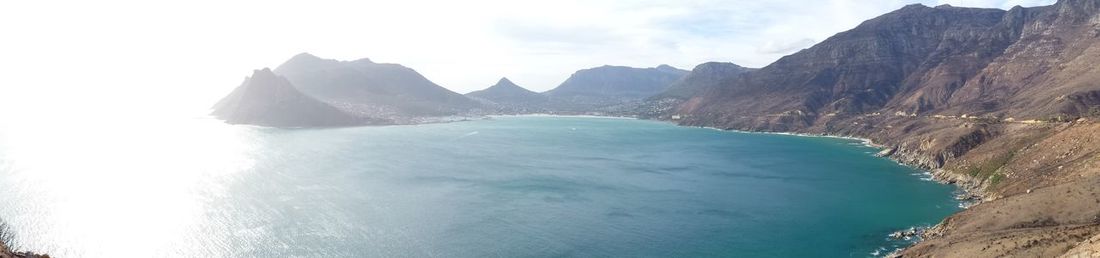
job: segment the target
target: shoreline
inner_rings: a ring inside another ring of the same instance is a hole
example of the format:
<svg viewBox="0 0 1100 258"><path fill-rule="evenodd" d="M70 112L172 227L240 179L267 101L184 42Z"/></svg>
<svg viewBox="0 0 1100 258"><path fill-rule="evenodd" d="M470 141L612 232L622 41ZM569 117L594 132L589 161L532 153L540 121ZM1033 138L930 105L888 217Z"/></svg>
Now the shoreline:
<svg viewBox="0 0 1100 258"><path fill-rule="evenodd" d="M609 119L632 120L646 120L634 117L618 116L585 115L572 115L558 114L536 113L533 114L520 114L498 115L486 115L485 117L493 118L498 117L550 117L573 118L592 118ZM653 121L658 121L656 120L650 120Z"/></svg>
<svg viewBox="0 0 1100 258"><path fill-rule="evenodd" d="M680 127L697 128L726 132L750 134L781 135L799 137L830 138L857 141L868 147L878 149L880 152L871 156L888 159L898 164L913 169L928 177L921 177L920 180L932 181L942 185L952 186L957 194L954 199L960 209L951 214L953 215L965 211L983 202L987 199L986 193L978 189L974 189L955 183L957 178L952 178L950 172L944 169L925 169L916 164L907 162L896 155L900 150L891 148L883 144L875 143L872 139L848 135L815 134L809 133L785 132L751 131L727 129L705 126L694 126L682 125L674 121L667 120L609 116L583 115L574 116L570 115L530 114L526 115L505 115L496 117L520 117L524 116L545 117L571 117L640 120L662 122ZM932 225L911 225L907 228L896 231L891 235L901 233L915 237L915 241L911 242L908 246L883 253L875 257L895 257L901 252L916 245L925 240L924 233L941 226L947 217ZM886 150L890 150L888 154L883 155Z"/></svg>
<svg viewBox="0 0 1100 258"><path fill-rule="evenodd" d="M957 214L985 201L985 193L957 184L948 175L952 172L942 169L928 169L922 168L917 164L913 164L906 162L895 155L899 151L882 144L875 143L872 139L849 135L845 136L841 135L788 132L751 131L702 126L694 126L682 125L674 121L642 118L590 115L525 114L518 115L490 115L486 117L570 117L653 121L667 123L679 127L708 129L723 132L746 134L779 135L798 137L826 138L848 140L861 142L865 146L879 150L878 154L871 154L877 158L884 158L919 172L926 177L920 177L919 180L932 181L942 185L952 186L957 194L954 199L960 209L951 214ZM907 241L910 237L915 241L909 242L907 246L891 250L878 250L869 254L875 257L897 257L901 252L918 244L925 240L925 233L942 225L947 217L932 225L911 225L907 228L898 230L884 237ZM903 238L893 237L897 234ZM888 154L882 155L888 150Z"/></svg>
<svg viewBox="0 0 1100 258"><path fill-rule="evenodd" d="M750 131L703 126L694 126L682 125L674 121L651 119L642 120L659 121L682 127L691 127L726 132L749 134L783 135L788 136L842 139L862 142L865 146L880 149L879 153L872 156L891 160L900 165L905 166L920 172L936 183L954 187L956 192L960 193L954 198L958 203L959 210L955 211L952 215L965 211L985 201L988 197L986 193L978 189L972 189L959 184L950 176L951 172L944 169L928 169L922 168L917 164L913 164L905 161L895 155L899 150L890 148L884 145L876 143L871 139L855 136L850 136L788 132ZM897 257L901 252L926 240L924 234L929 231L942 226L945 221L946 217L933 225L913 225L906 229L899 230L890 235L901 233L912 234L917 239L905 247L880 254L883 256L873 255L877 257ZM882 155L886 150L890 150L890 154Z"/></svg>
<svg viewBox="0 0 1100 258"><path fill-rule="evenodd" d="M750 131L703 126L694 126L684 125L668 120L619 116L597 115L575 115L535 113L529 114L482 115L478 116L453 116L448 118L462 118L456 119L423 120L414 123L382 125L364 125L337 127L335 128L389 126L413 126L475 121L511 117L547 117L572 118L610 119L648 121L667 123L678 127L706 129L724 132L748 134L782 135L786 136L801 137L827 138L849 140L861 142L864 146L877 149L881 152L871 155L880 158L886 158L898 164L915 170L926 176L918 179L927 181L926 178L939 184L953 186L958 193L955 198L960 209L951 215L957 214L985 201L989 198L986 193L978 189L973 189L957 183L958 177L952 177L951 172L944 169L925 169L916 164L907 162L897 155L901 150L888 147L882 144L875 143L872 139L855 136L790 132ZM908 246L884 253L880 257L895 257L899 253L920 243L925 240L924 233L942 226L946 218L933 225L911 225L907 228L899 230L893 233L911 232L915 229L915 235L916 241L911 242ZM887 149L890 153L885 153Z"/></svg>

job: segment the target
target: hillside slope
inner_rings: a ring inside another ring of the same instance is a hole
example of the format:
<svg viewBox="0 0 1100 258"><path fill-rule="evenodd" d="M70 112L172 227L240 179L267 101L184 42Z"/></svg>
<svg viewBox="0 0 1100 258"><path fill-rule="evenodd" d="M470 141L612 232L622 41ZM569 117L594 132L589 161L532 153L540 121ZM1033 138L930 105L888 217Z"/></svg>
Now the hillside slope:
<svg viewBox="0 0 1100 258"><path fill-rule="evenodd" d="M545 112L549 98L539 93L528 90L517 85L506 78L502 78L495 84L483 90L471 92L464 95L471 98L487 102L486 105L490 106L494 112L501 113L513 114L536 113Z"/></svg>
<svg viewBox="0 0 1100 258"><path fill-rule="evenodd" d="M412 69L396 64L387 64L375 63L368 59L361 59L353 61L341 61L320 58L307 53L303 53L295 56L275 69L275 73L286 78L302 92L335 106L349 113L372 117L403 117L459 115L481 106L477 102L433 83Z"/></svg>
<svg viewBox="0 0 1100 258"><path fill-rule="evenodd" d="M886 154L899 161L933 170L938 179L956 184L978 195L982 203L950 217L927 234L927 240L903 252L903 256L971 257L1024 256L1058 256L1100 232L1100 158L1100 126L1095 123L1100 112L1100 42L1100 0L1062 0L1051 6L1005 10L912 5L867 21L852 30L840 33L806 50L787 56L764 68L712 84L696 85L700 90L689 97L666 97L676 104L656 117L690 125L757 131L780 131L865 137L887 147Z"/></svg>
<svg viewBox="0 0 1100 258"><path fill-rule="evenodd" d="M353 125L365 122L365 120L351 116L323 102L301 93L287 80L275 74L270 69L257 70L229 95L225 97L214 106L212 115L231 124L247 124L283 127L333 126Z"/></svg>
<svg viewBox="0 0 1100 258"><path fill-rule="evenodd" d="M571 75L568 79L557 87L544 93L551 101L552 108L561 111L584 112L627 103L636 102L663 92L673 83L689 72L666 65L662 65L654 68L638 68L619 66L604 66L580 70Z"/></svg>

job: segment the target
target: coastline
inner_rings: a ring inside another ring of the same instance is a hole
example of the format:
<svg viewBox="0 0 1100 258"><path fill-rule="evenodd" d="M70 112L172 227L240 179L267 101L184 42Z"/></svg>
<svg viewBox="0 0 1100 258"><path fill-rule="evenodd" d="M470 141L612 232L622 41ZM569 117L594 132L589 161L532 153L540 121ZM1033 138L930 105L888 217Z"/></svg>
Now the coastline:
<svg viewBox="0 0 1100 258"><path fill-rule="evenodd" d="M1007 208L1002 199L1012 197L1017 200L1031 196L1033 190L1042 195L1056 194L1042 189L1064 186L1069 184L1043 186L1023 189L1016 187L1016 193L1008 195L990 186L993 177L980 174L976 176L970 169L988 161L979 156L946 156L960 153L935 152L944 150L930 150L911 144L893 144L888 142L915 138L880 138L885 144L876 142L869 137L823 133L760 131L751 131L682 124L682 122L656 118L625 118L670 123L676 126L700 128L725 132L847 139L861 142L865 145L884 150L875 156L887 158L899 164L922 172L921 180L930 181L954 187L957 192L955 199L961 208L933 225L913 225L911 229L895 232L903 237L910 236L916 240L892 251L884 250L879 254L885 257L957 253L982 254L988 251L981 248L1000 242L992 237L1011 238L1011 245L1024 248L1030 252L1041 252L1045 250L1059 254L1065 252L1059 248L1074 247L1091 242L1083 242L1100 230L1096 224L1061 224L1032 228L1034 232L1020 233L1009 228L990 231L973 231L976 224L996 217L995 212L1009 212L1015 209L1025 209L1027 213L1046 214L1050 216L1062 214L1040 208ZM1020 136L1027 145L1007 146L1007 152L1029 151L1031 156L1025 159L1021 157L1014 159L1035 162L1039 160L1059 159L1074 153L1084 153L1076 148L1097 149L1086 144L1100 126L1087 120L1080 119L1072 122L1023 127L1010 125L1000 126L999 130L1017 130L1008 132ZM982 138L971 134L948 136L956 143L997 146L1012 142L1012 137ZM1030 242L1033 237L1048 237L1041 232L1053 232L1058 238L1043 242L1043 248L1033 248L1035 242ZM1046 155L1046 152L1030 150L1030 145L1041 145L1034 148L1058 150L1063 156ZM590 115L583 116L553 115L563 117L583 117L613 119L620 119L625 117ZM1033 168L1015 167L1003 173L1030 173ZM946 166L941 159L958 159L963 165ZM993 153L1001 149L986 147L977 151L978 155ZM969 151L975 149L977 145L949 146ZM1018 217L1016 220L1027 225L1034 217ZM1069 168L1072 163L1051 163L1060 171L1063 165ZM1068 146L1050 145L1059 143L1076 144ZM1062 229L1077 226L1067 233ZM997 225L1008 228L1013 225ZM1086 210L1092 209L1087 207L1077 207ZM997 137L994 135L984 135L984 137ZM1100 241L1100 237L1096 237L1093 241ZM1034 197L1029 198L1036 205ZM1001 173L999 168L993 173ZM1007 252L1004 248L997 251Z"/></svg>
<svg viewBox="0 0 1100 258"><path fill-rule="evenodd" d="M957 183L959 180L958 175L952 175L950 171L941 168L937 169L926 169L917 164L909 162L895 155L899 150L892 149L882 144L875 143L872 139L855 136L850 136L789 132L748 131L731 129L724 129L706 126L689 126L681 125L673 121L661 120L652 120L666 122L678 126L702 128L725 132L752 134L784 135L788 136L803 137L830 138L861 141L865 146L880 149L879 153L874 156L891 160L899 164L921 172L935 182L940 184L953 186L959 194L955 197L960 209L952 214L957 214L983 202L988 198L987 193L976 188L963 186ZM943 226L946 218L933 225L912 225L906 230L899 230L888 237L898 236L907 237L911 236L916 238L908 246L878 255L871 254L877 257L899 257L901 252L918 244L925 240L925 233L932 231ZM881 155L889 149L889 154Z"/></svg>
<svg viewBox="0 0 1100 258"><path fill-rule="evenodd" d="M920 172L932 181L943 185L952 186L957 193L954 199L960 209L951 214L958 214L982 202L987 198L986 193L977 188L965 187L957 183L960 179L952 176L951 172L944 169L929 169L923 168L918 164L908 162L896 154L900 151L878 143L871 139L858 136L789 132L750 131L731 129L725 129L707 126L692 126L679 124L675 121L629 117L590 115L525 114L518 114L516 115L491 115L487 117L567 117L638 120L654 121L666 123L680 127L692 127L732 133L749 134L778 135L800 137L827 138L857 141L868 147L879 150L875 157L888 159L898 164ZM892 250L885 250L886 247L869 254L875 257L899 257L901 252L918 244L925 240L925 233L942 226L945 221L946 217L933 225L910 225L906 228L894 232L884 237L908 241L906 246ZM926 180L923 176L920 180Z"/></svg>
<svg viewBox="0 0 1100 258"><path fill-rule="evenodd" d="M531 114L519 114L497 115L486 115L485 117L493 118L494 117L551 117L574 118L592 118L611 119L634 120L645 120L634 117L620 116L613 116L591 115L575 115L559 114L537 113ZM657 120L650 120L653 121L659 121Z"/></svg>
<svg viewBox="0 0 1100 258"><path fill-rule="evenodd" d="M952 214L957 214L985 201L989 196L979 188L969 187L960 183L966 180L964 175L956 174L941 168L927 169L900 154L903 150L891 148L883 144L877 143L872 139L856 136L813 133L759 131L750 131L703 126L693 126L681 124L675 121L621 116L595 115L578 115L536 113L532 114L516 114L442 117L447 119L419 119L412 123L405 123L382 125L364 125L336 127L341 128L369 126L412 126L483 120L508 117L547 117L640 120L668 123L680 127L692 127L732 133L780 135L799 137L832 138L857 141L868 147L877 149L881 152L872 155L881 158L887 158L899 164L919 171L929 179L940 184L953 186L960 193L955 198L961 209ZM943 226L946 220L942 219L934 225L911 225L906 229L902 229L890 235L899 234L908 237L915 237L915 241L913 241L906 247L879 254L883 257L894 257L901 252L918 244L925 240L925 234ZM286 128L290 129L304 129L302 128ZM926 180L923 176L920 180ZM889 153L884 154L887 149Z"/></svg>
<svg viewBox="0 0 1100 258"><path fill-rule="evenodd" d="M942 168L930 169L924 168L920 165L909 161L897 154L901 151L876 142L871 139L858 136L789 132L749 131L703 126L695 126L683 125L673 121L657 119L650 119L627 117L588 115L525 114L527 115L506 115L494 117L518 117L527 116L550 117L578 117L591 118L644 120L662 122L681 127L692 127L732 133L781 135L799 137L830 138L858 141L868 147L879 149L879 153L872 155L881 158L885 158L920 172L933 182L954 187L957 193L954 200L958 202L959 210L952 214L957 214L985 201L988 197L987 193L978 188L966 186L958 183L962 180L960 176ZM876 255L878 257L897 257L899 253L920 243L925 240L925 233L940 227L945 223L945 218L933 225L911 225L906 229L899 230L885 237L911 237L915 238L908 246ZM922 176L921 180L926 180Z"/></svg>

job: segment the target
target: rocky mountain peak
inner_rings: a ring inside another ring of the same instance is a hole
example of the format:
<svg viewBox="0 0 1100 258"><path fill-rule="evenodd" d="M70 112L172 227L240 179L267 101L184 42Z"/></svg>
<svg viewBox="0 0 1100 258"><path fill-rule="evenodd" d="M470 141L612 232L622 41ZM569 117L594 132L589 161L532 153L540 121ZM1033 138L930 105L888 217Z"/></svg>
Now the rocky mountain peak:
<svg viewBox="0 0 1100 258"><path fill-rule="evenodd" d="M665 65L654 68L637 68L621 66L606 66L580 70L576 72L555 89L546 92L549 96L570 98L574 97L612 99L618 101L625 98L630 99L640 99L652 96L665 90L673 82L689 72Z"/></svg>
<svg viewBox="0 0 1100 258"><path fill-rule="evenodd" d="M1074 7L1083 8L1092 7L1094 8L1100 6L1100 1L1094 0L1058 0L1055 5L1061 7Z"/></svg>
<svg viewBox="0 0 1100 258"><path fill-rule="evenodd" d="M269 87L276 87L274 86L282 87L289 86L289 83L284 83L285 79L276 75L270 68L266 68L254 70L252 75L247 78L249 84L264 86Z"/></svg>
<svg viewBox="0 0 1100 258"><path fill-rule="evenodd" d="M376 64L371 59L367 58L363 58L359 59L352 61L352 63L369 64Z"/></svg>
<svg viewBox="0 0 1100 258"><path fill-rule="evenodd" d="M929 7L923 4L917 3L915 4L911 4L907 5L897 11L915 11L931 9L931 7ZM951 5L946 5L949 6Z"/></svg>
<svg viewBox="0 0 1100 258"><path fill-rule="evenodd" d="M511 87L520 87L514 83L507 78L506 77L502 77L494 86L494 87L498 86Z"/></svg>
<svg viewBox="0 0 1100 258"><path fill-rule="evenodd" d="M657 70L666 71L678 71L680 70L676 68L666 64L662 64L656 67Z"/></svg>
<svg viewBox="0 0 1100 258"><path fill-rule="evenodd" d="M742 69L748 69L741 66L733 63L727 62L706 62L695 67L692 71L699 71L722 70L732 70L730 69L725 69L723 68Z"/></svg>
<svg viewBox="0 0 1100 258"><path fill-rule="evenodd" d="M346 125L358 123L358 119L342 112L328 104L306 95L299 91L286 79L276 74L269 67L253 71L252 76L247 77L241 85L215 105L212 115L231 124L249 124L284 127L311 126L329 126Z"/></svg>
<svg viewBox="0 0 1100 258"><path fill-rule="evenodd" d="M288 60L288 62L293 61L316 61L323 60L322 58L318 57L307 52L303 52L293 56L292 58Z"/></svg>
<svg viewBox="0 0 1100 258"><path fill-rule="evenodd" d="M1092 20L1093 21L1099 21L1098 14L1100 14L1100 0L1059 0L1055 5L1059 18L1060 23L1066 24L1075 23L1079 23Z"/></svg>
<svg viewBox="0 0 1100 258"><path fill-rule="evenodd" d="M466 96L476 99L489 102L489 106L505 113L519 113L539 110L539 105L547 101L547 97L540 94L521 87L504 77L500 79L497 83L483 90L467 93Z"/></svg>
<svg viewBox="0 0 1100 258"><path fill-rule="evenodd" d="M706 91L718 87L728 80L735 78L745 73L754 71L757 69L746 68L730 62L708 62L696 66L691 72L669 86L667 90L661 94L653 97L651 99L675 98L684 99L701 94Z"/></svg>

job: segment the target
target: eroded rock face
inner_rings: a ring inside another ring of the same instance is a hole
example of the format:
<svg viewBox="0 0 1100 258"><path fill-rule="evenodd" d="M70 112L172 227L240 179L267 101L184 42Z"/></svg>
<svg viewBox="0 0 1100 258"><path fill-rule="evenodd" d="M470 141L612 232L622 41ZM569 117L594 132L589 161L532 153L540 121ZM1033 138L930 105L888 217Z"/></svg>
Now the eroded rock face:
<svg viewBox="0 0 1100 258"><path fill-rule="evenodd" d="M916 114L983 115L1024 119L1046 119L1062 115L1075 116L1085 114L1100 104L1100 46L1100 27L1094 0L1061 1L1055 6L1003 10L912 5L865 22L855 29L838 34L813 47L784 58L760 70L708 88L694 105L681 107L679 114L694 116L699 122L734 127L766 128L779 126L810 127L827 115L840 117L877 112L891 114L898 112ZM759 119L766 116L781 117L786 115L799 116L785 120Z"/></svg>
<svg viewBox="0 0 1100 258"><path fill-rule="evenodd" d="M1100 0L1062 0L1051 6L1005 10L912 5L876 18L761 69L712 84L699 83L704 90L685 99L663 117L677 116L680 124L755 131L780 131L865 137L891 149L889 157L933 171L936 178L974 192L983 202L951 217L925 235L927 240L901 254L905 256L964 257L1030 256L1058 256L1100 233L1100 183L1100 148L1096 147L1100 126L1094 122L1100 110Z"/></svg>
<svg viewBox="0 0 1100 258"><path fill-rule="evenodd" d="M304 94L298 90L286 79L273 73L270 69L266 69L257 70L229 95L224 98L215 105L212 115L231 124L247 124L268 126L287 127L337 126L361 124L366 120L349 115L326 103Z"/></svg>

